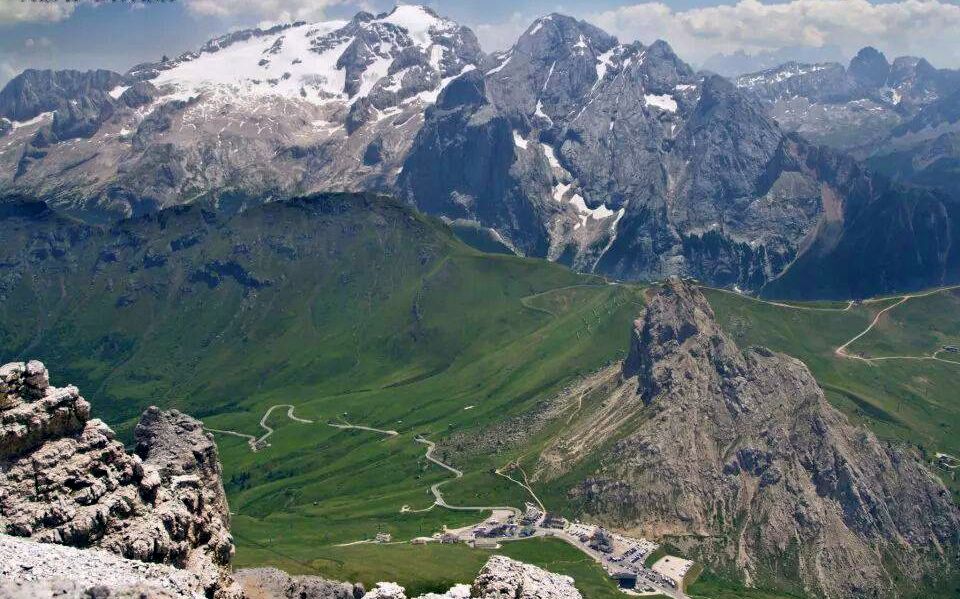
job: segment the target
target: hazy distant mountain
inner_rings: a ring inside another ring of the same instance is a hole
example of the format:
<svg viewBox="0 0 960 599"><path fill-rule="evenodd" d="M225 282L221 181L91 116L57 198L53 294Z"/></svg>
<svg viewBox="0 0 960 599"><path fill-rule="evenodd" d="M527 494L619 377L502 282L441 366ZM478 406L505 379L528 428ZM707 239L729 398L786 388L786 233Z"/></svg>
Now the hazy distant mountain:
<svg viewBox="0 0 960 599"><path fill-rule="evenodd" d="M846 67L836 62L805 63L793 61L757 72L739 76L736 80L738 86L755 94L768 104L771 115L786 129L800 132L810 140L867 155L875 149L873 145L924 109L960 89L960 71L935 68L922 57L898 57L891 64L882 53L873 48L868 47L861 50Z"/></svg>
<svg viewBox="0 0 960 599"><path fill-rule="evenodd" d="M808 63L839 62L847 60L842 51L837 46L824 46L822 47L790 47L753 54L749 54L741 50L728 54L715 54L704 61L700 68L725 76L733 78L743 74L766 70L790 62Z"/></svg>

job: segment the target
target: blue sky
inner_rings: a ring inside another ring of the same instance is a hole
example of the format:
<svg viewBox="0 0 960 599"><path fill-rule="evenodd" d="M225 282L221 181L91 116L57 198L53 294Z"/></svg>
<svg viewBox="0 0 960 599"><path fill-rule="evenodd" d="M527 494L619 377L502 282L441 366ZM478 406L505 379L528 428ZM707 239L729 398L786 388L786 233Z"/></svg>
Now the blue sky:
<svg viewBox="0 0 960 599"><path fill-rule="evenodd" d="M805 56L851 56L861 45L874 45L892 56L919 53L938 66L960 67L960 45L955 40L960 27L960 0L779 0L775 2L763 0L664 0L656 3L639 0L602 0L554 2L547 0L428 0L425 5L474 29L486 51L507 47L536 17L554 11L581 17L615 34L623 41L667 39L681 56L698 67L714 55L740 51L754 55L780 51L781 56L799 52ZM140 4L133 2L41 2L0 0L0 85L25 68L107 68L122 71L139 62L158 59L164 54L174 56L232 29L301 18L309 20L348 18L361 9L377 12L391 8L392 0L178 0Z"/></svg>

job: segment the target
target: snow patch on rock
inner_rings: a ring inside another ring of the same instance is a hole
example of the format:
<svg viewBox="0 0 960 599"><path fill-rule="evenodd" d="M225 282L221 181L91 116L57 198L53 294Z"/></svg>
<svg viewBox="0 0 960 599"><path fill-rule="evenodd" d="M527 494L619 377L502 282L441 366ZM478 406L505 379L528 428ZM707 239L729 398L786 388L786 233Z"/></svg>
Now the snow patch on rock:
<svg viewBox="0 0 960 599"><path fill-rule="evenodd" d="M668 112L677 112L677 103L673 96L669 94L655 95L657 94L645 94L644 98L646 106L652 106Z"/></svg>
<svg viewBox="0 0 960 599"><path fill-rule="evenodd" d="M513 137L514 145L519 148L524 149L528 148L528 141L521 137L521 135L515 130L513 130Z"/></svg>

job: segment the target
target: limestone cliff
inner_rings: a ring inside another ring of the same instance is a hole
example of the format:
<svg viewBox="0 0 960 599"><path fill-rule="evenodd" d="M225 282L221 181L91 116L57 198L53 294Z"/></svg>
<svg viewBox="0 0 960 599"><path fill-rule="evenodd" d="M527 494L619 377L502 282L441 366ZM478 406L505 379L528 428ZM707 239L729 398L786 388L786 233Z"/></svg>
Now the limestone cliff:
<svg viewBox="0 0 960 599"><path fill-rule="evenodd" d="M176 411L164 412L150 407L136 428L136 454L129 454L104 422L90 418L91 408L75 387L50 387L48 372L41 362L27 362L0 366L0 533L81 548L97 547L128 559L171 565L195 573L205 594L226 598L232 594L228 567L233 550L226 499L221 482L216 446L198 421Z"/></svg>
<svg viewBox="0 0 960 599"><path fill-rule="evenodd" d="M672 279L651 300L635 324L629 354L623 365L619 383L601 388L605 406L545 452L543 461L548 472L565 456L563 450L576 446L583 455L603 448L600 466L571 490L571 495L593 518L670 540L715 566L730 569L748 581L780 584L819 597L896 597L915 584L936 584L937 577L952 571L960 536L960 515L944 485L928 471L912 450L882 442L829 405L810 371L799 360L761 348L740 349L719 327L705 297L691 285Z"/></svg>

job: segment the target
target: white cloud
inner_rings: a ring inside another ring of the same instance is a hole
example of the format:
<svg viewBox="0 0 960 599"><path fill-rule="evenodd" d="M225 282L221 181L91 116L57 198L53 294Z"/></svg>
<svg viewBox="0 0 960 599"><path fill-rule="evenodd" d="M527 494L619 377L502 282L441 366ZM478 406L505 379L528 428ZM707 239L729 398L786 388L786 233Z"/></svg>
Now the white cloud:
<svg viewBox="0 0 960 599"><path fill-rule="evenodd" d="M29 49L43 49L48 48L52 46L52 41L48 38L44 36L41 36L36 38L32 37L28 37L24 42L24 46Z"/></svg>
<svg viewBox="0 0 960 599"><path fill-rule="evenodd" d="M863 0L793 0L782 3L764 3L757 0L741 0L735 4L697 8L684 11L675 11L661 2L634 4L587 16L589 20L626 41L638 40L647 43L659 38L668 41L681 57L697 63L716 53L729 53L739 50L755 53L786 47L817 47L836 45L849 54L866 45L878 47L890 57L907 54L923 56L938 66L960 66L960 45L956 42L960 27L960 6L941 0L905 0L876 4Z"/></svg>
<svg viewBox="0 0 960 599"><path fill-rule="evenodd" d="M271 23L291 22L298 20L306 20L311 21L323 19L325 11L328 7L344 3L344 0L184 0L188 10L199 15L224 17L233 16L249 17Z"/></svg>
<svg viewBox="0 0 960 599"><path fill-rule="evenodd" d="M77 2L36 2L13 0L1 0L4 6L0 12L0 25L30 22L54 22L61 21L69 17L76 7Z"/></svg>
<svg viewBox="0 0 960 599"><path fill-rule="evenodd" d="M508 20L499 23L481 24L472 27L480 43L484 50L490 52L507 48L513 45L524 31L528 28L535 17L526 16L518 12L513 12Z"/></svg>

